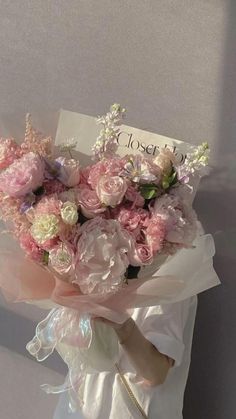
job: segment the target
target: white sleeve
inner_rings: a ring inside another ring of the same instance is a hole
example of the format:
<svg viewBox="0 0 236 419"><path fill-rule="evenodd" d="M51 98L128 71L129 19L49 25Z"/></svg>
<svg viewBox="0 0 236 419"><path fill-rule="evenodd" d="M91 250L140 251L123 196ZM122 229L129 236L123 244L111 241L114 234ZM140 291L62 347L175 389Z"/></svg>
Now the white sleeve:
<svg viewBox="0 0 236 419"><path fill-rule="evenodd" d="M181 363L185 347L183 336L184 334L184 330L189 314L190 306L196 302L197 296L186 299L180 302L160 305L148 308L143 319L141 324L139 326L145 337L162 353L173 359L175 362L174 367L179 366Z"/></svg>

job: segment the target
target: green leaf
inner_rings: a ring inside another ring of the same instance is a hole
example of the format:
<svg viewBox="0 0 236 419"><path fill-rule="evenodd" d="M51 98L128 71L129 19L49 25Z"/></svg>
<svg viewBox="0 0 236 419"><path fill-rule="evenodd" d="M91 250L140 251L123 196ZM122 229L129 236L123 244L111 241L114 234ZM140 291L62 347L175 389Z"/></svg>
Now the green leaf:
<svg viewBox="0 0 236 419"><path fill-rule="evenodd" d="M170 185L169 182L169 178L167 177L168 178L164 178L162 181L162 185L163 189L168 189Z"/></svg>
<svg viewBox="0 0 236 419"><path fill-rule="evenodd" d="M169 180L171 184L176 181L177 175L177 173L175 172L173 172L169 179Z"/></svg>
<svg viewBox="0 0 236 419"><path fill-rule="evenodd" d="M49 259L49 252L48 252L44 250L43 255L43 264L48 265Z"/></svg>
<svg viewBox="0 0 236 419"><path fill-rule="evenodd" d="M173 170L170 176L166 175L165 174L162 181L162 185L163 189L167 189L176 183L178 179L177 178L177 173Z"/></svg>
<svg viewBox="0 0 236 419"><path fill-rule="evenodd" d="M157 185L149 184L144 185L140 186L140 192L144 199L149 199L149 200L156 197L158 193L158 189Z"/></svg>

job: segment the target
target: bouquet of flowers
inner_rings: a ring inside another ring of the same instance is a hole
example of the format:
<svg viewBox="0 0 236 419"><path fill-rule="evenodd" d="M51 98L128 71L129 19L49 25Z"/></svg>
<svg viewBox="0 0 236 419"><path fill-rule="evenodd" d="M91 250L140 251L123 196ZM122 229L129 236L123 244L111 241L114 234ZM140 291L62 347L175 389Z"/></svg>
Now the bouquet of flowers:
<svg viewBox="0 0 236 419"><path fill-rule="evenodd" d="M198 227L197 217L192 207L192 180L202 175L208 163L209 148L206 143L194 148L182 163L178 158L178 153L164 147L156 157L149 157L142 154L120 157L117 153L117 142L120 125L125 111L119 104L114 104L106 115L98 118L97 122L103 126L91 152L91 164L83 168L73 154L76 144L73 139L67 140L60 148L60 153L54 148L52 139L41 135L32 127L29 114L26 119L26 133L22 143L18 144L12 139L0 139L0 214L8 229L3 232L0 247L1 274L0 284L6 296L17 301L27 301L52 309L46 319L37 326L36 335L26 348L39 360L43 360L56 349L68 365L69 371L65 384L59 388L45 387L48 392L69 390L75 406L79 388L81 393L84 374L89 371L107 369L116 359L118 348L117 340L109 325L94 325L92 316L102 316L113 321L123 322L127 315L127 310L135 307L148 306L167 301L178 301L217 284L214 277L208 285L190 278L189 272L198 272L206 254L207 245L209 258L214 252L210 235L200 237L196 242ZM161 273L160 267L167 266L179 251L195 252L194 264L183 266L180 272ZM4 237L9 232L19 243L19 248L7 247Z"/></svg>

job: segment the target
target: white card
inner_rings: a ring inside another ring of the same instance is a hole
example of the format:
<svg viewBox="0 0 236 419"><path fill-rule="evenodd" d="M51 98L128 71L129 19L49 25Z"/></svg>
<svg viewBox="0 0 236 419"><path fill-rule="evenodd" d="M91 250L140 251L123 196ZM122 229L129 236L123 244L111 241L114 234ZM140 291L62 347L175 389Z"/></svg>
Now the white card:
<svg viewBox="0 0 236 419"><path fill-rule="evenodd" d="M161 135L125 125L121 125L118 140L119 145L118 150L119 155L123 156L127 154L137 154L138 152L142 152L150 156L157 155L160 148L167 146L176 153L179 161L184 162L186 154L194 149L195 147L188 143ZM61 110L60 113L56 136L55 145L58 146L67 140L73 138L77 140L77 147L78 157L82 165L88 164L90 163L91 149L97 138L101 129L101 125L97 125L95 117L69 111Z"/></svg>

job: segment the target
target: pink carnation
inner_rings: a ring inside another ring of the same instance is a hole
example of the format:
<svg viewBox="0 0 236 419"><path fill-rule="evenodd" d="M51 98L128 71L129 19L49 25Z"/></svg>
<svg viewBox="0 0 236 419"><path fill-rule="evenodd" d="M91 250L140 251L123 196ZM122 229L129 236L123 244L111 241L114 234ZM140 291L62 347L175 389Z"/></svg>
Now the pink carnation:
<svg viewBox="0 0 236 419"><path fill-rule="evenodd" d="M60 215L61 206L61 202L57 197L56 195L52 195L50 196L45 196L39 201L35 207L35 216L39 216L45 214L49 214Z"/></svg>
<svg viewBox="0 0 236 419"><path fill-rule="evenodd" d="M140 229L145 227L148 225L149 215L148 211L142 208L134 209L129 208L121 207L118 212L117 217L118 220L124 228L130 231L133 231L137 229L140 230Z"/></svg>
<svg viewBox="0 0 236 419"><path fill-rule="evenodd" d="M153 253L159 252L162 248L163 246L163 242L165 238L166 232L166 224L164 220L160 217L156 216L153 216L150 221L146 230L146 240L151 249L152 249Z"/></svg>
<svg viewBox="0 0 236 419"><path fill-rule="evenodd" d="M19 157L19 151L20 149L16 142L12 139L8 139L0 138L0 170L6 169L6 168L12 164L15 159Z"/></svg>
<svg viewBox="0 0 236 419"><path fill-rule="evenodd" d="M43 249L47 251L51 250L52 249L57 245L59 240L58 237L56 237L51 239L44 241L46 242L41 243L42 250Z"/></svg>
<svg viewBox="0 0 236 419"><path fill-rule="evenodd" d="M43 256L43 251L37 244L29 232L25 232L21 234L19 238L22 249L25 250L28 255L34 260L38 262L42 262Z"/></svg>
<svg viewBox="0 0 236 419"><path fill-rule="evenodd" d="M138 190L133 186L129 186L126 192L125 196L126 200L132 202L132 206L141 207L143 207L145 202L144 198L142 196Z"/></svg>
<svg viewBox="0 0 236 419"><path fill-rule="evenodd" d="M30 152L19 159L14 161L11 166L4 171L0 174L0 190L13 197L19 197L24 196L42 186L44 175L44 163L40 156L32 152Z"/></svg>
<svg viewBox="0 0 236 419"><path fill-rule="evenodd" d="M46 180L43 184L44 191L46 195L50 195L55 193L59 194L67 189L65 185L64 185L59 181L55 179L51 180Z"/></svg>

